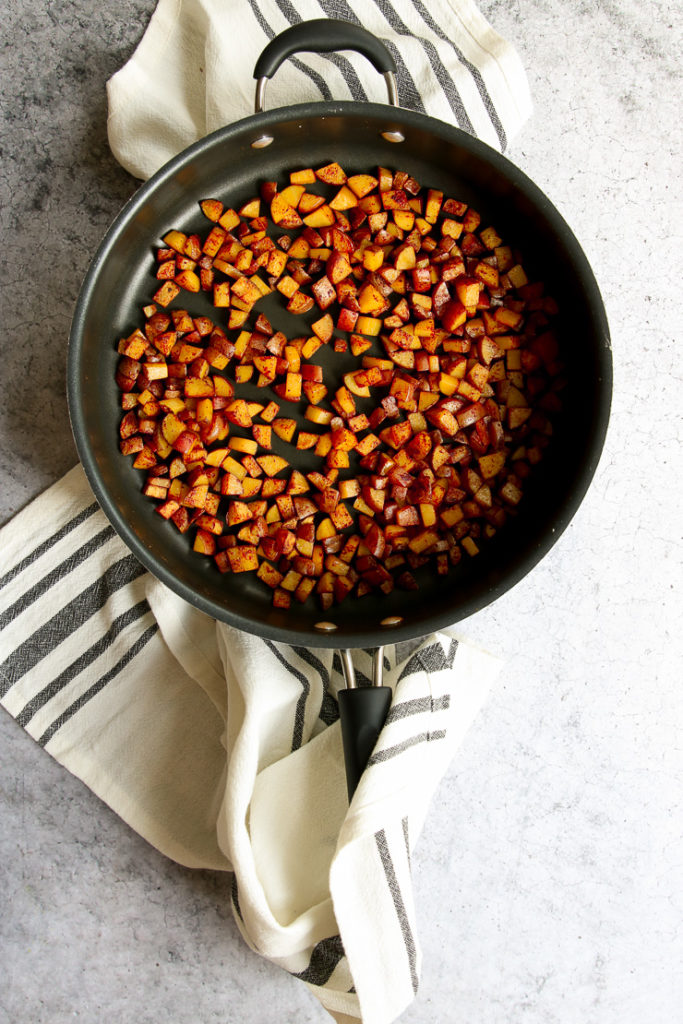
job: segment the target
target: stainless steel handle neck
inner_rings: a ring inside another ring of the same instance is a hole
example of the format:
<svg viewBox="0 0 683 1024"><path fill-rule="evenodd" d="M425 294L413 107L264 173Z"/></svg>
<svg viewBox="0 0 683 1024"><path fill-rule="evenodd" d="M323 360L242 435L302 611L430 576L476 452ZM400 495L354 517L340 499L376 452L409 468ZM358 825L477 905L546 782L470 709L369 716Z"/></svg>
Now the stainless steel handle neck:
<svg viewBox="0 0 683 1024"><path fill-rule="evenodd" d="M352 652L348 649L340 649L339 652L344 676L347 689L354 689L358 687L358 684L352 659ZM373 654L372 687L381 687L383 684L383 647L379 647L374 650Z"/></svg>

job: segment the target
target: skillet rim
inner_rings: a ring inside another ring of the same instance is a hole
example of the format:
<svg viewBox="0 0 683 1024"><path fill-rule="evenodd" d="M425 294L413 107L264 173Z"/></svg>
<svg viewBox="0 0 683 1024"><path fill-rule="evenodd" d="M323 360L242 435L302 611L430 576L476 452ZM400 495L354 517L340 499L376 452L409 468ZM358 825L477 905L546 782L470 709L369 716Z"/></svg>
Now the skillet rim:
<svg viewBox="0 0 683 1024"><path fill-rule="evenodd" d="M69 336L67 363L67 400L72 431L80 460L97 500L120 538L150 573L199 610L234 627L271 640L323 648L380 646L385 643L413 639L453 624L486 607L519 583L550 551L576 514L592 481L602 453L609 422L613 380L611 345L606 312L592 268L568 223L538 185L504 155L461 129L428 115L380 103L358 103L350 100L290 105L250 116L214 131L181 151L144 182L123 206L105 234L84 277L74 311ZM114 244L125 227L145 205L150 196L207 150L252 133L255 139L284 121L341 116L385 120L387 129L413 127L461 147L492 166L509 184L519 189L561 239L585 293L595 332L601 341L595 353L599 369L599 404L590 446L584 455L579 481L541 537L515 566L505 572L503 579L481 595L460 601L457 613L447 610L430 618L427 628L422 620L417 628L409 619L385 632L360 632L345 628L328 634L256 621L205 597L166 568L144 545L106 488L89 438L81 388L84 330L98 276Z"/></svg>

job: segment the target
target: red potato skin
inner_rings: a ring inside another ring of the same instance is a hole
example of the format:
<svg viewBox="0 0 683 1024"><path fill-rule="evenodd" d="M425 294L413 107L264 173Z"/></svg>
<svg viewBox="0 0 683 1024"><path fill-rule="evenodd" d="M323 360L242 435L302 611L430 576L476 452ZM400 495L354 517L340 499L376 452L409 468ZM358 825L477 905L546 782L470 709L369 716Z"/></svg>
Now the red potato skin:
<svg viewBox="0 0 683 1024"><path fill-rule="evenodd" d="M422 185L404 171L384 168L350 176L334 161L322 168L293 171L289 181L260 183L254 197L235 210L210 197L199 203L208 225L194 234L170 229L155 254L156 292L143 311L144 323L119 342L115 380L121 394L120 448L143 478L143 493L156 503L161 528L185 532L195 553L212 559L221 574L256 572L278 610L314 599L328 612L336 603L371 592L418 588L423 567L444 576L496 533L523 504L525 482L551 442L553 416L562 408L561 348L552 323L559 309L540 281L529 281L514 240L505 240L465 202ZM271 293L302 323L298 337L281 332L257 306ZM212 317L192 312L193 296L204 291L215 302ZM338 379L315 358L325 346L341 361ZM319 469L297 469L297 451L319 463ZM280 415L281 400L299 408L290 417Z"/></svg>

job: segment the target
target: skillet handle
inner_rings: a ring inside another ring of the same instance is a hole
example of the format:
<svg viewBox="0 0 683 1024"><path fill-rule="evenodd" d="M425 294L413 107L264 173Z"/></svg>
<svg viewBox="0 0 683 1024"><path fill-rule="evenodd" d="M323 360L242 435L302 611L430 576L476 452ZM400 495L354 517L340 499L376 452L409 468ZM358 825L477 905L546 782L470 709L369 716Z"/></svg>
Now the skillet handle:
<svg viewBox="0 0 683 1024"><path fill-rule="evenodd" d="M351 689L343 689L338 692L338 698L346 774L348 796L350 801L365 769L386 719L391 702L392 692L391 688L386 686L365 686Z"/></svg>
<svg viewBox="0 0 683 1024"><path fill-rule="evenodd" d="M378 72L384 76L387 87L389 103L398 106L398 99L395 75L396 67L394 58L383 42L360 26L342 20L322 18L301 22L287 29L272 39L262 52L255 66L254 77L257 81L255 108L256 114L264 110L265 86L268 79L272 78L283 62L296 52L324 53L345 50L352 50L360 53L370 61Z"/></svg>
<svg viewBox="0 0 683 1024"><path fill-rule="evenodd" d="M338 700L349 802L352 797L371 756L387 717L392 699L392 688L382 685L383 663L383 646L374 650L373 658L372 685L358 686L350 649L339 650L346 687L338 691Z"/></svg>

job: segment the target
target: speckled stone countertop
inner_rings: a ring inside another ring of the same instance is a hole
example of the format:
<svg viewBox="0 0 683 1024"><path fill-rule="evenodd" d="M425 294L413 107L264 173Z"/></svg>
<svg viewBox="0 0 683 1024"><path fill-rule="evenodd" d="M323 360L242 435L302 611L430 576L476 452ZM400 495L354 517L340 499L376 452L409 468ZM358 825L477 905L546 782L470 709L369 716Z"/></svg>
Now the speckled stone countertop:
<svg viewBox="0 0 683 1024"><path fill-rule="evenodd" d="M543 563L493 606L462 623L461 633L506 658L499 684L438 791L413 862L424 966L420 995L401 1020L411 1024L660 1024L678 1019L683 1001L682 753L683 514L681 323L681 23L664 0L595 0L568 5L557 0L481 0L481 8L498 31L515 43L527 68L536 111L508 154L547 193L573 227L594 269L607 305L614 345L615 387L612 421L603 458L590 492L570 527ZM240 1022L316 1024L325 1016L302 985L248 952L231 919L228 876L184 869L162 858L2 713L0 717L0 964L0 1021L11 1024ZM105 81L131 55L153 8L153 0L94 5L82 0L7 0L2 58L2 364L0 521L5 521L76 462L65 402L65 352L70 318L82 275L105 229L136 185L107 150Z"/></svg>

